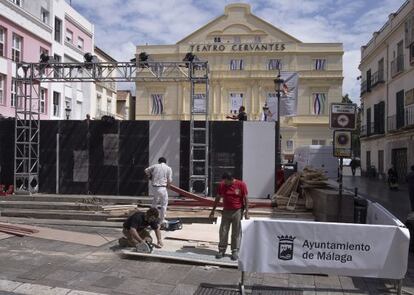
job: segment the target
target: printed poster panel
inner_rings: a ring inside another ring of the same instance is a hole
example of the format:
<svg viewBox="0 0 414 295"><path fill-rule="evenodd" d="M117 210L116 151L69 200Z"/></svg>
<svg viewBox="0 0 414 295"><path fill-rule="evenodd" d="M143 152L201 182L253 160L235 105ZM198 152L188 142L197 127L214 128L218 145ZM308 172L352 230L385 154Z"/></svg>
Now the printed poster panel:
<svg viewBox="0 0 414 295"><path fill-rule="evenodd" d="M409 239L409 232L407 228L383 225L349 224L277 220L242 220L242 237L239 261L239 269L243 271L265 273L312 273L361 277L369 277L395 279L400 279L404 277L407 270Z"/></svg>

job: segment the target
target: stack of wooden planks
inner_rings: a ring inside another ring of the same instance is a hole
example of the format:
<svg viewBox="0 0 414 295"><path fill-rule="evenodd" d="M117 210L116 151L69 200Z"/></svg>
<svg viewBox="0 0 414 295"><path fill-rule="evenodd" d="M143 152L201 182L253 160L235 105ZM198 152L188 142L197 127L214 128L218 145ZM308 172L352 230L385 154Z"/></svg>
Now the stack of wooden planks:
<svg viewBox="0 0 414 295"><path fill-rule="evenodd" d="M0 232L7 233L5 234L10 234L21 237L31 235L39 232L38 230L27 228L20 226L13 225L9 224L5 224L1 223L0 226Z"/></svg>
<svg viewBox="0 0 414 295"><path fill-rule="evenodd" d="M314 169L307 166L302 172L291 175L283 184L272 198L273 203L275 203L279 209L286 209L292 211L299 211L313 208L313 202L308 189L324 187L328 186L327 179L323 171Z"/></svg>
<svg viewBox="0 0 414 295"><path fill-rule="evenodd" d="M138 209L138 206L133 204L129 204L131 205L107 205L101 206L104 212L105 212L112 216L117 217L127 217Z"/></svg>

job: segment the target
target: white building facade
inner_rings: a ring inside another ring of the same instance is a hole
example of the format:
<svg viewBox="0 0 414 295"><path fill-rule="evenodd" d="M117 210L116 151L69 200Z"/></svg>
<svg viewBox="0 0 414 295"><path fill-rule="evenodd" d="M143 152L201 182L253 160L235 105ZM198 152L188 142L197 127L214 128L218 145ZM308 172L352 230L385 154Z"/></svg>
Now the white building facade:
<svg viewBox="0 0 414 295"><path fill-rule="evenodd" d="M371 175L375 174L385 179L388 169L394 166L399 176L399 181L404 181L408 170L414 163L414 0L407 0L396 13L391 13L388 20L380 30L373 33L373 37L366 45L361 48L361 63L359 67L361 72L361 105L363 109L361 144L361 167L363 172Z"/></svg>

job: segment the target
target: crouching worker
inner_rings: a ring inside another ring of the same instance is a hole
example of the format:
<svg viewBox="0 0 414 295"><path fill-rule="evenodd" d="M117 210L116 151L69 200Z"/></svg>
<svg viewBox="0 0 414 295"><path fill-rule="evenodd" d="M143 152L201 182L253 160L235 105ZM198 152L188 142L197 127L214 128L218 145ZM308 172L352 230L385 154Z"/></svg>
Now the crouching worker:
<svg viewBox="0 0 414 295"><path fill-rule="evenodd" d="M155 208L151 208L144 212L137 212L132 215L124 222L123 227L123 233L125 237L119 238L119 243L121 247L134 247L141 243L146 242L152 244L152 239L149 230L154 230L156 235L157 240L157 244L155 244L155 247L160 248L163 246L160 229L159 211Z"/></svg>

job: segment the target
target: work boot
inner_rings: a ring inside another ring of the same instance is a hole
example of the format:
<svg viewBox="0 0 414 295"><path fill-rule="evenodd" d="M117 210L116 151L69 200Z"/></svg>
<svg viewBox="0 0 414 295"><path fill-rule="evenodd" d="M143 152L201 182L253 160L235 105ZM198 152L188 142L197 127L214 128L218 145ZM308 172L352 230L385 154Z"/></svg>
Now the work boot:
<svg viewBox="0 0 414 295"><path fill-rule="evenodd" d="M225 252L221 251L220 251L216 254L215 258L218 259L220 259L225 257Z"/></svg>
<svg viewBox="0 0 414 295"><path fill-rule="evenodd" d="M239 256L238 255L238 251L232 251L231 260L236 261L238 260Z"/></svg>

